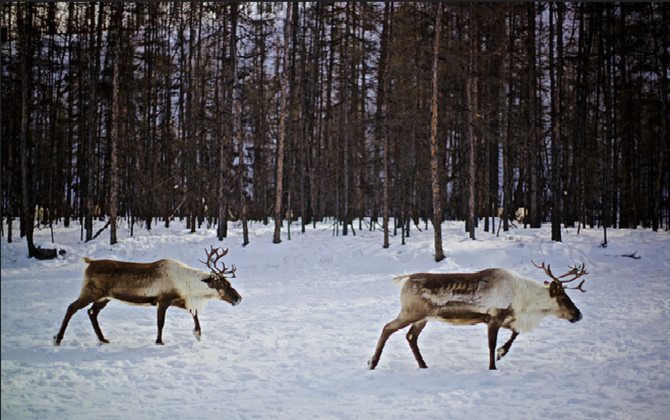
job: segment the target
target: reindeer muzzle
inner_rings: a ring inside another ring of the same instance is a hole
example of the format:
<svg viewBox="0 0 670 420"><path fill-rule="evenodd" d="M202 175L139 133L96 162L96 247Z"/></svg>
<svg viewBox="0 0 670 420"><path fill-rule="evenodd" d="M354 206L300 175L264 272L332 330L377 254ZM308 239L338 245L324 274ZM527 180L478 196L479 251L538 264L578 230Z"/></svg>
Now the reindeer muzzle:
<svg viewBox="0 0 670 420"><path fill-rule="evenodd" d="M236 298L231 302L232 307L233 306L236 306L240 304L242 300L242 298L240 297Z"/></svg>
<svg viewBox="0 0 670 420"><path fill-rule="evenodd" d="M572 323L574 323L580 321L582 319L582 315L581 312L578 311L575 315L570 321Z"/></svg>

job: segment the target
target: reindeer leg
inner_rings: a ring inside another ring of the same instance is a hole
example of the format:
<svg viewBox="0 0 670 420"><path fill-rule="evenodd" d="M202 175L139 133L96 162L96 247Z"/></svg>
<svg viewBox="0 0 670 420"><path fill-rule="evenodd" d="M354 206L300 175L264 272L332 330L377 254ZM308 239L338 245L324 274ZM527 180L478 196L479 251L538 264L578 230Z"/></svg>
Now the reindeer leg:
<svg viewBox="0 0 670 420"><path fill-rule="evenodd" d="M54 338L54 345L59 347L64 336L65 331L72 316L79 310L85 307L93 301L83 298L80 296L77 300L70 304L68 308L65 316L62 322L60 329L58 333Z"/></svg>
<svg viewBox="0 0 670 420"><path fill-rule="evenodd" d="M201 339L202 334L200 325L196 312L196 314L193 315L193 318L195 323L195 327L193 332L197 340L200 341Z"/></svg>
<svg viewBox="0 0 670 420"><path fill-rule="evenodd" d="M385 325L382 332L377 344L375 352L373 356L368 362L368 370L374 370L377 365L385 344L389 337L398 330L404 328L411 323L417 320L401 320L399 317Z"/></svg>
<svg viewBox="0 0 670 420"><path fill-rule="evenodd" d="M519 334L518 332L514 331L513 331L511 336L510 338L504 345L497 349L497 360L499 360L507 354L512 344Z"/></svg>
<svg viewBox="0 0 670 420"><path fill-rule="evenodd" d="M501 323L498 319L492 319L488 324L488 336L490 357L489 366L489 370L496 370L495 359L495 352L497 341L497 337L498 333Z"/></svg>
<svg viewBox="0 0 670 420"><path fill-rule="evenodd" d="M423 320L413 323L406 336L406 338L419 365L419 367L424 369L428 367L427 366L422 357L419 350L417 342L419 335L425 326L428 320Z"/></svg>
<svg viewBox="0 0 670 420"><path fill-rule="evenodd" d="M100 328L97 317L99 312L108 304L110 300L106 300L102 301L94 302L90 309L87 311L91 322L95 332L99 340L100 344L110 343L110 341L105 338Z"/></svg>
<svg viewBox="0 0 670 420"><path fill-rule="evenodd" d="M158 331L157 335L156 344L164 345L162 338L162 331L164 326L165 320L165 316L167 309L170 305L173 299L171 298L164 298L157 303L157 321Z"/></svg>

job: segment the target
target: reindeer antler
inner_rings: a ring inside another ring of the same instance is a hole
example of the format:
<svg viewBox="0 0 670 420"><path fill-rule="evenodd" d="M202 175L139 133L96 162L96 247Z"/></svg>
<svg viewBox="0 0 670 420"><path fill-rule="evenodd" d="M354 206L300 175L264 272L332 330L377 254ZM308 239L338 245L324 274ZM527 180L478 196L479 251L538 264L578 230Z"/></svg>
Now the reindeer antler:
<svg viewBox="0 0 670 420"><path fill-rule="evenodd" d="M583 286L585 280L582 280L577 287L565 287L564 284L571 282L589 273L585 268L585 262L580 265L570 266L568 267L572 269L570 271L562 275L557 278L551 272L549 263L546 267L543 261L541 266L535 264L531 259L531 263L537 268L543 269L548 276L552 279L560 284L566 289L574 289L579 290L582 292L586 292L586 290L582 289L582 284ZM574 275L573 279L565 280L559 280L570 275Z"/></svg>
<svg viewBox="0 0 670 420"><path fill-rule="evenodd" d="M224 256L228 253L228 249L223 250L219 247L215 249L212 245L209 252L205 249L207 257L207 261L198 260L205 264L213 273L221 275L231 275L231 278L236 278L235 274L236 268L233 264L231 269L227 269L224 263L222 261L222 267L220 270L217 266L218 261ZM213 256L215 258L212 260Z"/></svg>

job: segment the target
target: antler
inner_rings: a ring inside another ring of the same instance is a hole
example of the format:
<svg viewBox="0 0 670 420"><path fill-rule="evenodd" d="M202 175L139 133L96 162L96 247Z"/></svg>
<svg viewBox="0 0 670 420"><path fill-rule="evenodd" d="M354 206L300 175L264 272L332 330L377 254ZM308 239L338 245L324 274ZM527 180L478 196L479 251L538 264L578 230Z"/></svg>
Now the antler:
<svg viewBox="0 0 670 420"><path fill-rule="evenodd" d="M199 261L205 264L212 272L221 275L231 274L231 278L236 278L235 274L236 268L233 264L232 269L227 269L224 263L222 261L222 267L220 270L217 266L218 260L228 253L228 249L222 251L221 248L214 248L212 245L209 252L205 249L207 257L207 262L199 260ZM213 261L211 257L215 257Z"/></svg>
<svg viewBox="0 0 670 420"><path fill-rule="evenodd" d="M557 278L551 272L549 263L546 267L543 261L541 266L535 264L531 259L531 263L537 268L543 269L548 276L563 286L567 283L571 282L585 275L589 274L585 268L585 262L580 265L570 266L571 270L565 274L562 275ZM586 292L586 290L582 289L582 284L583 286L585 280L582 280L577 287L563 287L566 289L574 289L579 290L582 292ZM559 280L570 275L574 275L573 279L565 280Z"/></svg>

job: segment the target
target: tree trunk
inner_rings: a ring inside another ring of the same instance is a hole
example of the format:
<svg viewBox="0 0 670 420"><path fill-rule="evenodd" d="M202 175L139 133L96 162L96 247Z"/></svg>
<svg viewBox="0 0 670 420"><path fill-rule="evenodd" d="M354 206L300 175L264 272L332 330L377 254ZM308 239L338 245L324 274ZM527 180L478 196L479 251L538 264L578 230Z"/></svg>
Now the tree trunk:
<svg viewBox="0 0 670 420"><path fill-rule="evenodd" d="M512 142L513 144L513 112L512 108L515 100L514 96L517 90L516 83L514 76L514 46L516 42L516 13L514 5L509 18L509 40L506 46L505 55L507 62L507 69L505 73L508 77L508 84L505 101L506 131L504 136L505 142L503 148L503 229L505 232L509 231L509 220L515 211L514 207L513 174L514 169L512 162L514 160Z"/></svg>
<svg viewBox="0 0 670 420"><path fill-rule="evenodd" d="M433 217L435 248L435 261L438 262L444 259L445 257L442 247L442 235L441 231L442 215L440 189L440 171L438 155L438 135L437 131L438 95L439 44L442 13L442 4L438 2L436 8L434 46L432 68L432 86L431 109L431 172L432 186L433 208Z"/></svg>
<svg viewBox="0 0 670 420"><path fill-rule="evenodd" d="M389 155L388 124L388 70L390 58L390 40L391 36L390 7L390 3L386 3L384 11L383 28L381 43L382 55L384 59L382 71L382 79L380 82L382 86L381 109L380 121L381 127L384 178L383 189L383 248L389 248L389 242L388 231L389 213L388 192L390 180L389 167Z"/></svg>
<svg viewBox="0 0 670 420"><path fill-rule="evenodd" d="M470 13L470 51L468 77L467 81L466 92L468 111L468 130L467 153L467 178L466 182L467 188L467 204L466 229L469 233L470 239L475 240L476 211L475 196L476 169L475 162L475 149L477 142L475 138L475 128L474 128L478 94L476 77L477 70L476 59L478 47L477 36L478 36L475 25L474 7L471 3L469 7Z"/></svg>
<svg viewBox="0 0 670 420"><path fill-rule="evenodd" d="M667 122L668 116L668 78L664 76L668 74L668 63L669 37L667 32L663 38L662 61L662 68L660 80L659 95L662 99L661 112L662 118L657 166L656 190L652 221L652 227L654 231L658 230L660 224L662 224L661 205L661 198L663 195L663 186L665 149L669 143ZM668 13L669 7L667 3L662 3L662 27L667 28L670 23Z"/></svg>
<svg viewBox="0 0 670 420"><path fill-rule="evenodd" d="M88 91L89 95L87 109L86 107L88 128L87 139L87 148L85 160L86 164L86 176L87 180L86 184L85 215L85 239L88 243L93 237L93 180L94 176L93 163L94 158L93 141L95 132L96 97L97 77L95 60L90 60L88 82ZM96 46L95 43L95 3L91 3L89 7L90 27L89 55L95 55Z"/></svg>
<svg viewBox="0 0 670 420"><path fill-rule="evenodd" d="M279 135L277 149L276 193L275 202L275 228L273 242L276 244L281 243L281 231L282 219L281 213L282 207L284 159L284 151L286 139L286 121L288 114L288 75L289 53L290 38L291 16L291 7L287 7L284 25L284 42L282 66L283 70L280 77L281 88L280 115Z"/></svg>
<svg viewBox="0 0 670 420"><path fill-rule="evenodd" d="M23 21L19 18L19 32L23 35L19 41L21 58L22 94L20 138L21 166L22 204L22 219L21 223L25 232L29 258L35 257L36 253L33 237L34 206L32 198L32 188L29 184L28 169L29 161L29 157L33 155L32 151L28 151L28 140L31 108L30 103L32 96L31 70L32 62L32 51L31 40L32 34L33 4L26 4L26 14ZM21 10L18 16L22 16Z"/></svg>
<svg viewBox="0 0 670 420"><path fill-rule="evenodd" d="M343 101L343 110L344 115L343 130L344 143L343 158L343 173L344 177L343 190L343 212L342 217L343 229L342 233L344 237L348 235L349 211L349 185L350 181L349 154L349 135L350 129L349 125L350 109L350 95L351 97L349 74L350 69L349 38L349 30L350 12L351 2L346 2L345 25L345 35L343 47L343 88L342 95L344 96Z"/></svg>
<svg viewBox="0 0 670 420"><path fill-rule="evenodd" d="M238 146L238 174L240 193L241 217L243 232L243 246L249 245L249 239L247 221L244 176L244 144L242 135L241 120L241 88L238 75L237 44L237 30L239 10L239 3L233 2L231 5L231 39L230 54L233 89L232 113L233 117L233 133L234 141Z"/></svg>
<svg viewBox="0 0 670 420"><path fill-rule="evenodd" d="M535 25L536 15L536 7L534 3L527 3L528 11L528 38L529 84L527 100L528 118L528 131L530 175L530 210L529 212L531 228L541 228L540 199L539 182L540 172L540 163L538 143L537 122L537 86L536 55L535 51L536 47Z"/></svg>
<svg viewBox="0 0 670 420"><path fill-rule="evenodd" d="M110 152L110 190L109 194L110 208L110 245L117 244L117 223L118 201L118 172L117 168L118 126L119 108L118 104L119 76L119 49L123 9L124 3L120 2L115 5L116 9L115 20L115 28L113 54L112 100L111 119Z"/></svg>
<svg viewBox="0 0 670 420"><path fill-rule="evenodd" d="M561 222L562 218L561 211L561 188L560 184L562 168L561 157L561 126L560 121L561 109L562 75L562 27L563 21L562 16L562 3L557 4L558 10L557 37L557 46L558 62L555 66L554 59L554 25L553 14L554 4L550 3L549 23L550 27L549 50L550 81L551 99L551 155L552 159L551 180L552 209L551 216L551 223L552 229L551 240L561 242Z"/></svg>

